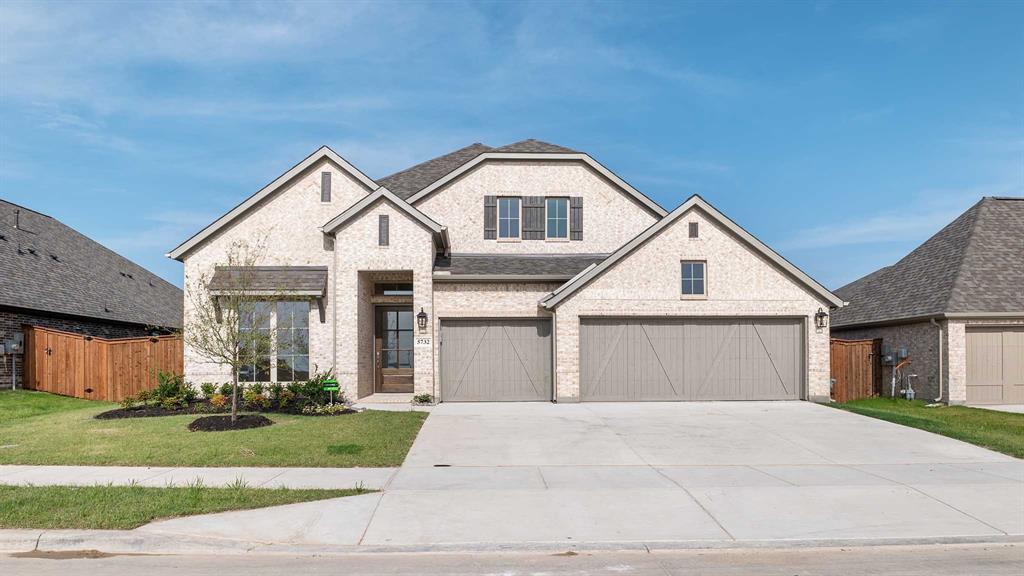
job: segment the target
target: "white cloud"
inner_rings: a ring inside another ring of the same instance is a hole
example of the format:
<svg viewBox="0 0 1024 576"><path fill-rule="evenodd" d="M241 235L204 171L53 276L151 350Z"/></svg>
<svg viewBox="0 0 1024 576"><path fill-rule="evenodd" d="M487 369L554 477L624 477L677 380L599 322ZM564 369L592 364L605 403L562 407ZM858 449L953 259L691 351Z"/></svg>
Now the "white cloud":
<svg viewBox="0 0 1024 576"><path fill-rule="evenodd" d="M859 212L842 221L798 230L791 236L777 243L778 248L784 250L811 250L836 247L909 242L921 242L937 232L984 196L1024 195L1024 185L1011 183L999 185L953 190L931 189L905 198L894 199L898 204L891 206L880 206L872 213Z"/></svg>

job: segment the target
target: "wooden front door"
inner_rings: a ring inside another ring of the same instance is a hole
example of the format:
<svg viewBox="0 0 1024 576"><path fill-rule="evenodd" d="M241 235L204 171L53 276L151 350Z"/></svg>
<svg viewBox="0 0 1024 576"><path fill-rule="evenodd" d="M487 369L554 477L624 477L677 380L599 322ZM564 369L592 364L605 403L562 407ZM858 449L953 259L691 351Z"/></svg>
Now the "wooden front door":
<svg viewBox="0 0 1024 576"><path fill-rule="evenodd" d="M411 307L405 306L377 307L375 335L375 392L392 393L413 393L413 347L415 318Z"/></svg>

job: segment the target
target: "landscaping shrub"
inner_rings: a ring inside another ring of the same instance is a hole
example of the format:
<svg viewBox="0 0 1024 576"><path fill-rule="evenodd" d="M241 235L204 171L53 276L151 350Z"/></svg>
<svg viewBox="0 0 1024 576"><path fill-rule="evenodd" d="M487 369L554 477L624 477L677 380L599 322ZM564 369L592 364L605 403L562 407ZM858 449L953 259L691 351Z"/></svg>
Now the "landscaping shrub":
<svg viewBox="0 0 1024 576"><path fill-rule="evenodd" d="M303 408L302 413L308 415L335 415L354 411L344 403L336 403L334 404L327 404L319 405L311 404L307 405Z"/></svg>
<svg viewBox="0 0 1024 576"><path fill-rule="evenodd" d="M245 390L243 394L244 406L252 410L267 410L270 406L270 401L264 394L257 392L256 387L252 386Z"/></svg>
<svg viewBox="0 0 1024 576"><path fill-rule="evenodd" d="M215 384L209 382L205 382L200 385L200 389L204 398L208 399L212 397L216 392L217 388Z"/></svg>
<svg viewBox="0 0 1024 576"><path fill-rule="evenodd" d="M220 385L219 394L223 396L231 396L233 387L231 382L227 382ZM241 384L239 384L240 390L241 388Z"/></svg>
<svg viewBox="0 0 1024 576"><path fill-rule="evenodd" d="M184 376L176 374L172 372L162 370L158 370L156 374L157 381L157 385L153 390L156 399L161 401L167 398L178 397L182 396L187 386L184 380Z"/></svg>
<svg viewBox="0 0 1024 576"><path fill-rule="evenodd" d="M420 405L431 405L434 403L432 394L426 393L424 394L418 394L413 397L413 404Z"/></svg>
<svg viewBox="0 0 1024 576"><path fill-rule="evenodd" d="M253 392L258 395L263 395L265 387L263 383L256 382L251 384L246 387Z"/></svg>
<svg viewBox="0 0 1024 576"><path fill-rule="evenodd" d="M229 396L222 394L215 394L208 399L211 407L218 411L226 409L229 403Z"/></svg>

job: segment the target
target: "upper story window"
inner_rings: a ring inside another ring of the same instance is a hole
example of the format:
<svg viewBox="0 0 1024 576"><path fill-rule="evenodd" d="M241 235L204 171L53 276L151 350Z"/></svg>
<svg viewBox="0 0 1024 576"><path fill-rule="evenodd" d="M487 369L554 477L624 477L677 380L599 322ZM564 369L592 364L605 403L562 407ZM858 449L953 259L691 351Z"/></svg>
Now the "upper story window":
<svg viewBox="0 0 1024 576"><path fill-rule="evenodd" d="M498 199L498 239L516 239L520 238L520 198L516 197L504 197Z"/></svg>
<svg viewBox="0 0 1024 576"><path fill-rule="evenodd" d="M567 239L569 235L568 206L569 203L568 198L546 198L546 237L550 239Z"/></svg>
<svg viewBox="0 0 1024 576"><path fill-rule="evenodd" d="M702 261L682 261L682 296L706 296L706 263Z"/></svg>

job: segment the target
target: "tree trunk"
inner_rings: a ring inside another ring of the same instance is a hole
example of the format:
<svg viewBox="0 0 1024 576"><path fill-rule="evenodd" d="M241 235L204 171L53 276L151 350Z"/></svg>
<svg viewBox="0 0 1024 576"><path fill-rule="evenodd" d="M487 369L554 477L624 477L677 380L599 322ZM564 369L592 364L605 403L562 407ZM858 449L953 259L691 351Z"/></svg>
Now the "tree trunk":
<svg viewBox="0 0 1024 576"><path fill-rule="evenodd" d="M232 423L236 422L237 418L238 402L238 382L237 371L233 378L232 398L231 413L231 421Z"/></svg>

